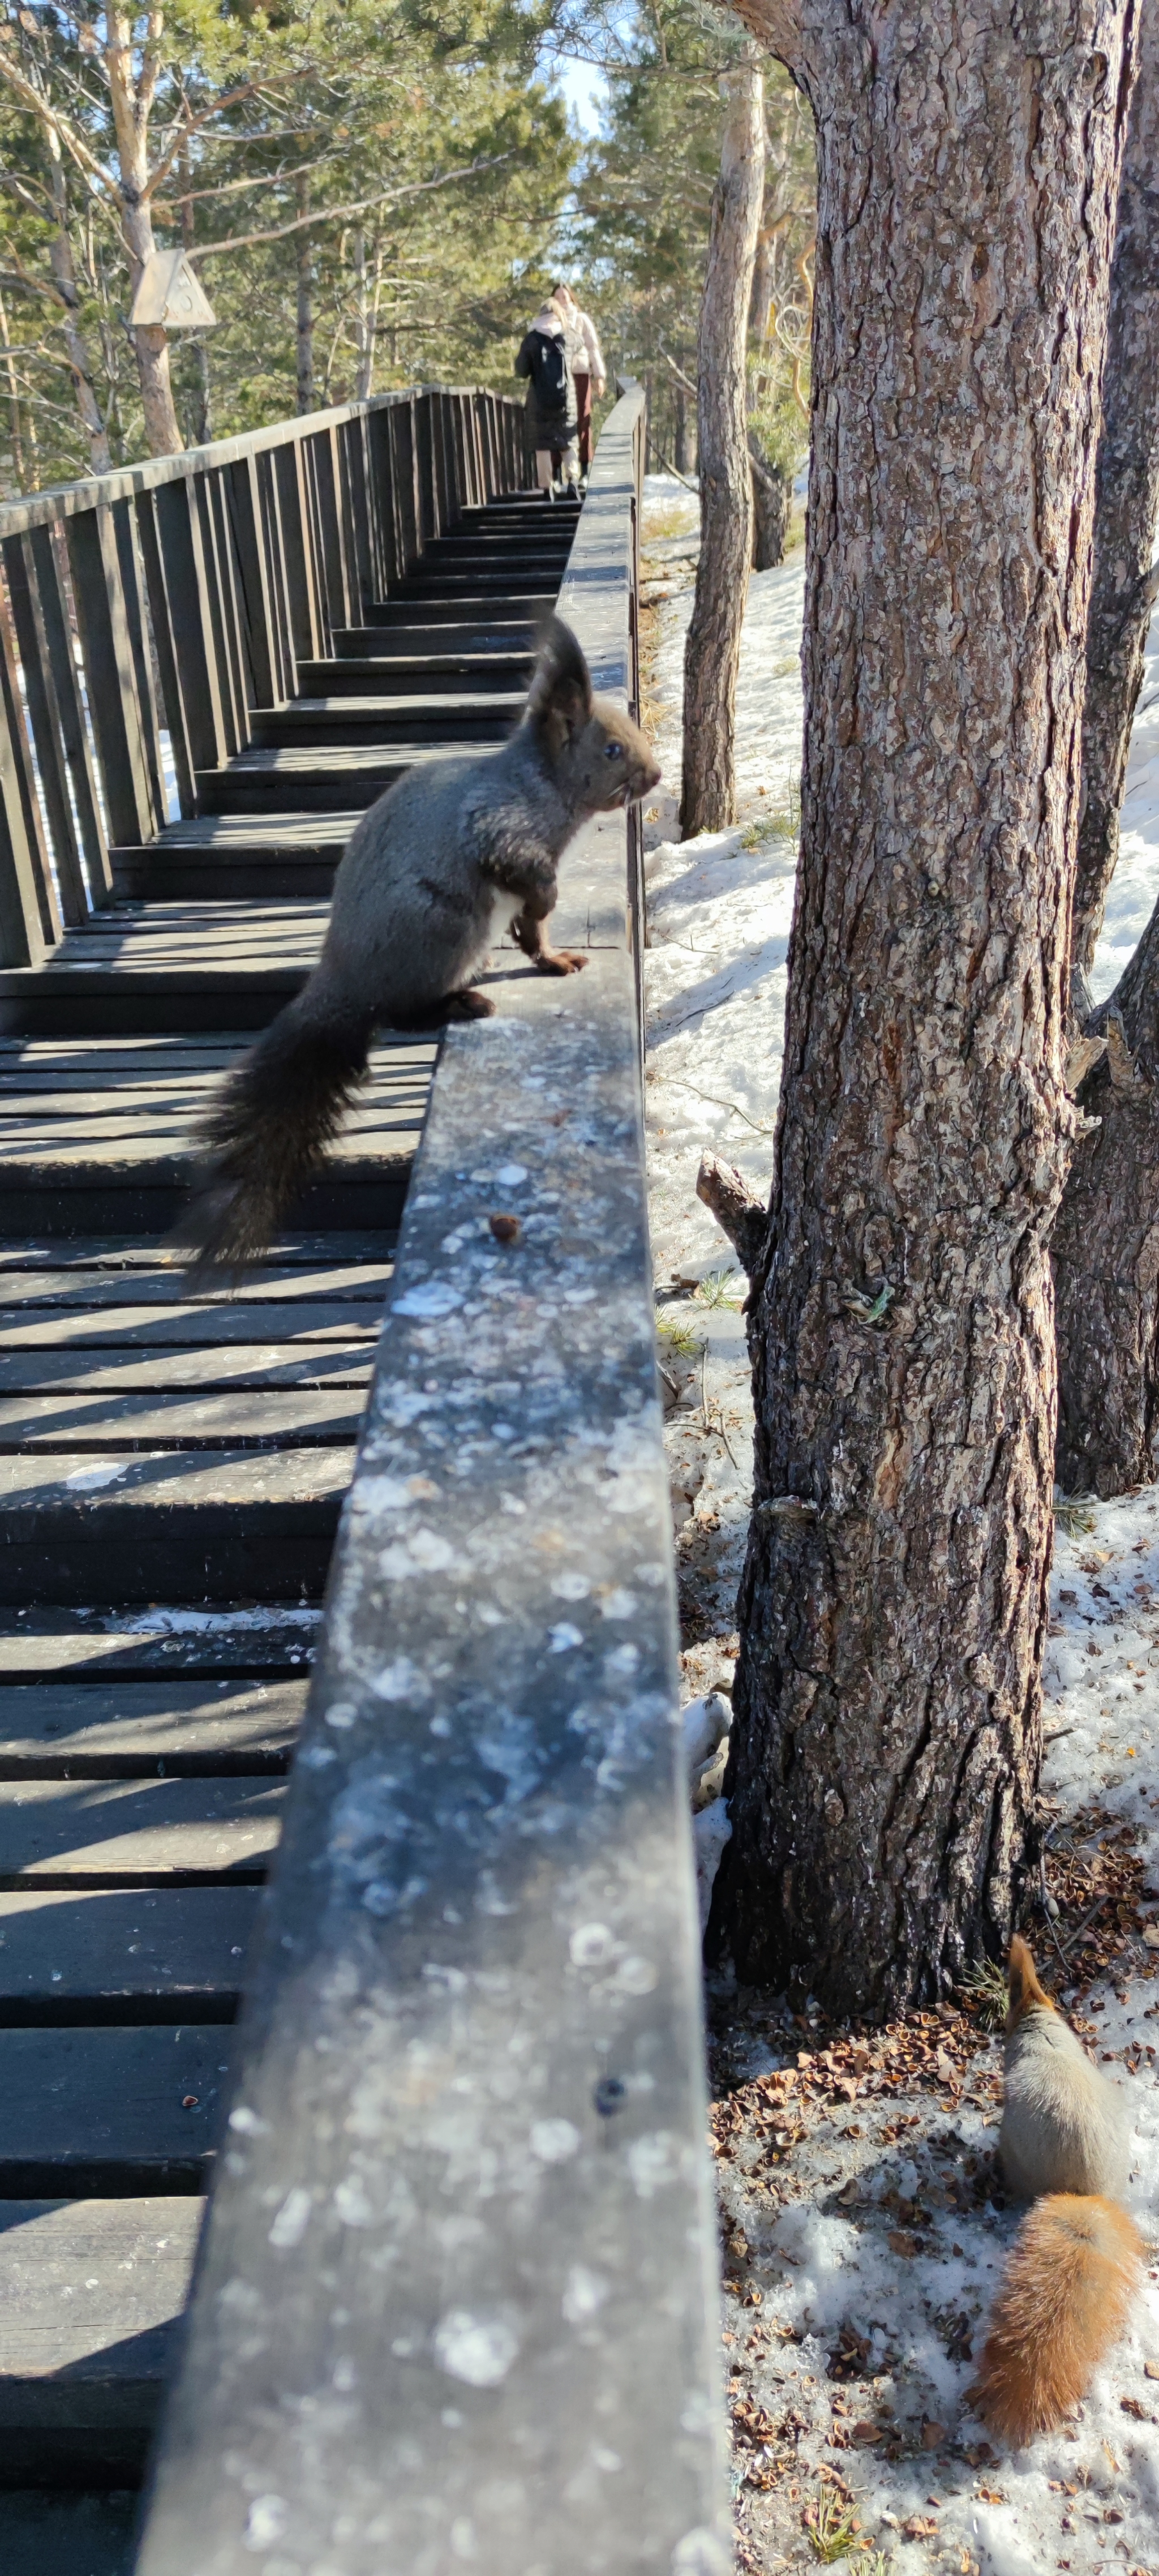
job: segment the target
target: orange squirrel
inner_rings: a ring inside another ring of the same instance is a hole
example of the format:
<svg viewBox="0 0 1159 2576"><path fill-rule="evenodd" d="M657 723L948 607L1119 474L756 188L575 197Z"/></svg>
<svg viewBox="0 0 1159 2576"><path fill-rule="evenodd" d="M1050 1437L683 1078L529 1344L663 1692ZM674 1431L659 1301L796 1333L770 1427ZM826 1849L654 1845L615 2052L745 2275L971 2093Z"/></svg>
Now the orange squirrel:
<svg viewBox="0 0 1159 2576"><path fill-rule="evenodd" d="M997 2297L973 2397L986 2424L1000 2437L1016 2445L1058 2425L1084 2393L1094 2370L1123 2330L1141 2273L1144 2248L1138 2230L1118 2201L1128 2177L1130 2126L1123 2096L1101 2074L1041 1986L1027 1942L1015 1935L1009 1954L1004 2103L998 2151L1006 2181L1016 2196L1037 2198L1019 2233Z"/></svg>

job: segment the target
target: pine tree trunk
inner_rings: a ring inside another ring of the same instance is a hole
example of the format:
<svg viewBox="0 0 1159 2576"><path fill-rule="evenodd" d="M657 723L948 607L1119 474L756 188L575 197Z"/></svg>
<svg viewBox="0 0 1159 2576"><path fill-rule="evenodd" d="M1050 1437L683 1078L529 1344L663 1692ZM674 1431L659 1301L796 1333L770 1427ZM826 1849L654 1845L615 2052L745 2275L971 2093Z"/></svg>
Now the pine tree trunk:
<svg viewBox="0 0 1159 2576"><path fill-rule="evenodd" d="M853 0L811 0L802 60L818 123L819 191L805 629L806 723L801 864L793 931L774 1203L749 1315L756 1409L756 1497L742 1592L727 1844L710 1929L747 1980L812 1989L835 2014L878 2013L949 1987L970 1957L1005 1944L1026 1850L1040 1754L1040 1662L1046 1629L1055 1407L1049 1243L1077 1118L1063 1086L1065 973L1077 822L1081 689L1110 255L1128 85L1122 76L1127 1L919 0L867 22Z"/></svg>
<svg viewBox="0 0 1159 2576"><path fill-rule="evenodd" d="M31 489L23 444L21 408L16 370L11 348L6 310L0 295L0 345L8 387L10 418L10 440L15 488L14 497L18 498Z"/></svg>
<svg viewBox="0 0 1159 2576"><path fill-rule="evenodd" d="M130 298L135 296L144 269L155 248L149 187L148 154L149 117L158 65L151 48L152 23L146 36L139 83L133 73L133 21L120 13L106 11L104 57L116 136L121 192L121 228L130 256ZM177 419L172 390L167 335L163 324L140 324L132 327L147 442L152 456L181 452L184 444Z"/></svg>
<svg viewBox="0 0 1159 2576"><path fill-rule="evenodd" d="M1056 1473L1063 1490L1111 1495L1155 1477L1159 1439L1159 904L1112 997L1094 1013L1090 1027L1108 1032L1109 1051L1079 1088L1081 1108L1100 1123L1077 1146L1053 1243L1059 1380L1059 1415Z"/></svg>
<svg viewBox="0 0 1159 2576"><path fill-rule="evenodd" d="M776 567L783 562L790 514L790 489L779 467L768 463L753 451L751 461L753 492L753 543L752 568L761 571Z"/></svg>
<svg viewBox="0 0 1159 2576"><path fill-rule="evenodd" d="M746 366L747 324L764 174L763 78L754 61L722 76L725 117L719 178L714 194L698 347L698 449L701 537L694 606L686 643L684 682L682 829L685 835L724 827L735 819L735 695L752 541L752 494L747 442Z"/></svg>
<svg viewBox="0 0 1159 2576"><path fill-rule="evenodd" d="M1097 467L1093 581L1087 644L1087 683L1083 730L1083 789L1072 934L1072 962L1077 971L1075 1001L1080 1024L1090 1008L1085 983L1102 925L1105 899L1118 856L1119 820L1133 719L1141 682L1154 587L1149 578L1159 504L1159 0L1142 0L1138 73L1131 104L1112 273L1108 348L1103 390L1104 422Z"/></svg>
<svg viewBox="0 0 1159 2576"><path fill-rule="evenodd" d="M314 261L312 239L307 231L297 233L296 374L296 412L300 417L316 409L314 358ZM296 199L299 216L309 212L309 177L302 173L296 180Z"/></svg>
<svg viewBox="0 0 1159 2576"><path fill-rule="evenodd" d="M678 385L675 390L674 461L677 474L688 475L691 469L687 395L683 387Z"/></svg>

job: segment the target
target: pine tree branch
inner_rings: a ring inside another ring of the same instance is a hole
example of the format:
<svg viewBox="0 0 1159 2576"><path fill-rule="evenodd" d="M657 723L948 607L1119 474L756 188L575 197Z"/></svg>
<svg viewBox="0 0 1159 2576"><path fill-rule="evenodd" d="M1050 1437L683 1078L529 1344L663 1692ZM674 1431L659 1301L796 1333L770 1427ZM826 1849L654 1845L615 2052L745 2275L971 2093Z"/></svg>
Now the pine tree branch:
<svg viewBox="0 0 1159 2576"><path fill-rule="evenodd" d="M317 229L329 223L348 220L357 215L416 195L441 189L450 184L503 165L516 157L513 151L481 159L426 182L415 182L337 207L320 207L278 226L196 246L187 256L194 261L282 239L305 230Z"/></svg>

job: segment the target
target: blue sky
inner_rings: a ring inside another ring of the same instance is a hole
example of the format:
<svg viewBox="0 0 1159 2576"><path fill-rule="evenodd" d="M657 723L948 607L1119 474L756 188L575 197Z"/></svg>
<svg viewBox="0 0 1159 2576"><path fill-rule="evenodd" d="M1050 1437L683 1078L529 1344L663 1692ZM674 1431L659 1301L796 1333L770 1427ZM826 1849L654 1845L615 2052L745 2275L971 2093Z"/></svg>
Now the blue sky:
<svg viewBox="0 0 1159 2576"><path fill-rule="evenodd" d="M600 127L602 104L606 95L606 87L602 74L588 65L579 61L557 59L552 66L558 86L577 120L583 134L594 134Z"/></svg>

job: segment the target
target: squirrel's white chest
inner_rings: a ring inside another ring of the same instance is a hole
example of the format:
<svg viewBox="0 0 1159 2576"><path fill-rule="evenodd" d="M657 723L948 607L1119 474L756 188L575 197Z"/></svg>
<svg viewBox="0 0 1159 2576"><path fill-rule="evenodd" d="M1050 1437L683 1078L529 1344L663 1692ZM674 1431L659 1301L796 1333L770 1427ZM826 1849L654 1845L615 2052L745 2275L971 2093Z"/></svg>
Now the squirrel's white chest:
<svg viewBox="0 0 1159 2576"><path fill-rule="evenodd" d="M492 897L484 944L487 949L496 947L509 930L512 922L519 909L519 900L508 891L499 890Z"/></svg>

